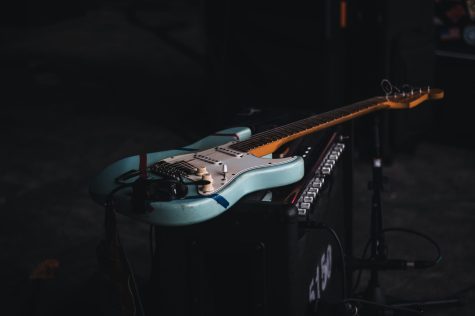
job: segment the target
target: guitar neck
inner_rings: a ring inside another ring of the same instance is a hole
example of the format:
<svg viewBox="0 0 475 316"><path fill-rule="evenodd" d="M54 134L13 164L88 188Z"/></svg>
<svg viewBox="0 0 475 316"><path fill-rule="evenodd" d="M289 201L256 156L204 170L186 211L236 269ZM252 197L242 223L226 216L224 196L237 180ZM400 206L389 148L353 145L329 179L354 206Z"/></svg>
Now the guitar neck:
<svg viewBox="0 0 475 316"><path fill-rule="evenodd" d="M230 146L232 149L250 153L256 156L261 157L274 152L281 146L286 143L314 132L330 127L369 113L379 110L384 109L388 107L387 100L383 97L375 97L370 99L359 102L320 114L263 132L256 134L247 140L236 143Z"/></svg>

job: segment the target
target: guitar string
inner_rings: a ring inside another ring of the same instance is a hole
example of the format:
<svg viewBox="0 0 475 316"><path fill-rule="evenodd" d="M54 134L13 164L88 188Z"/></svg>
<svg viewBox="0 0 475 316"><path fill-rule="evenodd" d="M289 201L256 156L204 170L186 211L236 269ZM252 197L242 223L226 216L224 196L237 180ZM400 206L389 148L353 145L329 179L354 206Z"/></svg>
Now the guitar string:
<svg viewBox="0 0 475 316"><path fill-rule="evenodd" d="M335 120L355 113L368 108L379 105L381 102L374 103L377 101L381 101L377 98L373 98L368 100L355 103L345 107L320 114L275 128L270 130L259 133L247 140L231 145L231 148L245 151L265 144L297 133L305 130L310 129L322 124L331 122ZM279 134L284 136L279 136Z"/></svg>
<svg viewBox="0 0 475 316"><path fill-rule="evenodd" d="M344 107L319 114L303 119L259 133L247 140L235 143L229 147L242 151L246 151L295 134L318 126L322 124L329 123L343 117L351 115L364 110L368 110L373 107L377 107L382 103L380 98L376 97L367 100L358 102ZM190 173L195 171L194 165L182 160L171 164L162 164L161 166L166 173L177 174L181 172ZM407 98L403 97L401 101L407 101L411 99L408 94ZM194 158L189 161L195 160Z"/></svg>
<svg viewBox="0 0 475 316"><path fill-rule="evenodd" d="M381 103L381 99L377 97L358 102L344 107L319 114L303 119L259 133L247 140L233 144L229 147L242 151L246 151L295 134L318 126L322 124L329 123L343 117L351 115L364 110L368 110L373 107L378 107ZM171 173L177 173L184 172L188 173L196 171L193 165L188 162L182 160L172 164L162 165L165 170ZM403 97L401 101L407 101L411 99L408 94L407 98ZM189 161L195 160L194 158Z"/></svg>
<svg viewBox="0 0 475 316"><path fill-rule="evenodd" d="M310 118L299 121L292 123L293 127L298 127L291 130L291 134L286 136L289 136L295 133L311 128L315 127L323 123L328 123L340 118L347 116L368 108L375 106L375 107L381 104L381 102L375 103L373 101L381 101L374 98L369 100L356 103L349 106L314 116ZM256 139L258 146L262 138L258 137L263 134L256 134L257 137L249 142L243 142L243 145L254 145ZM276 130L270 130L270 134ZM264 138L265 140L270 138Z"/></svg>
<svg viewBox="0 0 475 316"><path fill-rule="evenodd" d="M286 125L257 134L256 134L252 139L238 143L247 147L247 145L254 145L255 142L259 143L263 140L275 140L281 138L279 137L275 138L275 134L279 133L284 134L284 137L286 137L304 130L312 128L324 123L330 122L336 119L350 114L355 112L361 108L361 104L354 104L352 109L339 109L316 115L305 119L290 123ZM357 105L356 110L353 108ZM366 107L366 104L362 105ZM285 131L282 133L281 130Z"/></svg>

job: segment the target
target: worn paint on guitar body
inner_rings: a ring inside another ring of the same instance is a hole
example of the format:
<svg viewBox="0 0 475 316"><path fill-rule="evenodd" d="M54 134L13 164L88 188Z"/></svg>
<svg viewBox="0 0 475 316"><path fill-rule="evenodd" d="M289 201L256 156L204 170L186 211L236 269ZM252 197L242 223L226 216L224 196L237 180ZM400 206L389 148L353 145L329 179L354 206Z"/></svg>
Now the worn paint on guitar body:
<svg viewBox="0 0 475 316"><path fill-rule="evenodd" d="M147 161L149 165L162 160L172 163L179 160L193 161L194 167L205 166L214 179L213 184L214 189L210 192L201 192L199 186L192 184L188 186L188 194L183 198L170 201L150 201L151 211L143 214L134 212L131 201L131 188L125 188L117 192L114 196L115 204L118 212L151 224L173 226L188 225L201 222L216 217L227 210L246 194L260 190L291 184L301 179L304 174L304 165L302 157L291 157L279 159L265 158L260 158L248 153L244 153L238 157L226 153L226 148L235 142L237 138L241 141L250 137L252 132L247 128L231 128L207 137L185 148L152 153L147 154ZM139 170L140 159L138 155L119 160L102 171L93 181L90 187L90 192L94 200L99 203L104 203L109 193L119 186L116 180L119 176L131 170ZM223 164L227 165L228 171L225 178L222 172ZM209 160L193 159L197 154L208 158ZM198 181L199 177L191 175L189 179ZM134 177L128 180L131 184L138 177Z"/></svg>

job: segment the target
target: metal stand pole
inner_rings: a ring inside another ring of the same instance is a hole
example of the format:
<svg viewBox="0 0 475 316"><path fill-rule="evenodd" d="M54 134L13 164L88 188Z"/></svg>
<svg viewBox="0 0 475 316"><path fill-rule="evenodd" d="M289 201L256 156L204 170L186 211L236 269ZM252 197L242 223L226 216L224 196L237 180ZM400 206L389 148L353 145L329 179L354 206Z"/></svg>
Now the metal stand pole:
<svg viewBox="0 0 475 316"><path fill-rule="evenodd" d="M381 193L383 189L382 157L381 138L380 128L381 123L379 114L375 114L373 122L373 136L374 148L372 166L372 180L369 184L370 189L372 189L371 222L371 254L370 261L375 261L382 262L387 259L386 256L386 248L383 231ZM366 299L370 300L379 304L386 304L386 299L379 283L379 269L374 265L371 269L371 274L365 294ZM380 310L372 309L371 315L381 315Z"/></svg>
<svg viewBox="0 0 475 316"><path fill-rule="evenodd" d="M390 302L389 303L379 282L379 270L389 268L392 261L387 259L387 249L384 236L382 213L381 193L384 187L382 164L381 129L381 118L379 113L374 113L373 129L374 147L372 171L372 181L368 184L372 191L371 222L371 245L371 257L365 261L364 266L370 269L371 273L367 286L364 292L364 298L369 301L382 305L397 307L405 307L406 311L386 309L376 306L368 306L365 311L364 315L374 316L391 315L404 313L405 315L422 313L424 308L460 305L461 301L457 298L450 298L434 300L416 301ZM403 267L396 267L392 266L391 269L406 269Z"/></svg>

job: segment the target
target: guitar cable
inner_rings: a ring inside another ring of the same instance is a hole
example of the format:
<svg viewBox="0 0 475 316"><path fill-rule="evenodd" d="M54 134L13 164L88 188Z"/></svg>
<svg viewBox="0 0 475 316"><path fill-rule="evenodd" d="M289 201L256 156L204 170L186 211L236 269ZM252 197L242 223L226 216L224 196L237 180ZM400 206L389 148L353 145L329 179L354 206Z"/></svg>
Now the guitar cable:
<svg viewBox="0 0 475 316"><path fill-rule="evenodd" d="M104 203L104 206L106 210L105 215L104 225L106 230L106 234L111 229L115 229L119 248L121 254L129 273L129 277L127 281L127 285L133 301L134 305L134 311L133 316L137 315L141 316L145 316L144 308L138 292L138 287L132 267L132 266L127 256L124 248L120 239L117 228L117 223L115 218L114 195L121 190L126 189L124 188L132 187L132 183L128 184L123 184L115 188L109 192Z"/></svg>
<svg viewBox="0 0 475 316"><path fill-rule="evenodd" d="M155 225L151 224L149 226L149 244L150 258L151 270L152 270L154 262L154 257L156 245L154 241L155 239ZM149 274L152 275L152 273Z"/></svg>
<svg viewBox="0 0 475 316"><path fill-rule="evenodd" d="M424 315L424 311L407 308L378 303L368 300L361 299L357 298L349 298L344 300L343 299L343 303L358 303L375 307L381 308L387 310L399 311L401 312L420 315ZM352 313L351 316L358 316L359 314L357 306L353 305L351 305L351 307L347 310Z"/></svg>
<svg viewBox="0 0 475 316"><path fill-rule="evenodd" d="M402 311L420 314L420 311L405 308L382 304L362 299L349 297L346 289L347 285L346 272L347 274L346 257L342 243L335 229L323 223L309 223L306 228L315 229L323 229L329 231L338 246L341 258L342 288L342 293L343 299L339 303L345 304L345 309L353 315L358 315L357 307L347 303L360 303L397 311ZM385 228L382 233L395 232L399 232L406 233L418 236L426 240L432 244L437 253L437 257L433 260L420 260L406 261L408 267L418 268L421 269L430 267L438 263L442 260L441 251L440 247L435 240L425 234L409 229L398 227ZM141 315L145 315L141 300L138 298L137 285L134 275L130 270L130 276L133 287L130 287L131 293L136 299ZM124 184L113 189L107 196L105 206L113 208L113 196L119 191L133 185L131 184ZM154 228L150 227L149 235L150 241L150 249L153 261L153 253L154 249L153 238ZM353 294L358 287L363 269L359 269L357 279L350 293ZM372 239L369 239L366 244L361 258L364 259ZM123 250L122 243L119 241L125 261L131 271L131 265Z"/></svg>
<svg viewBox="0 0 475 316"><path fill-rule="evenodd" d="M336 231L331 227L323 223L310 223L306 228L317 229L324 229L330 232L330 233L337 243L341 258L342 291L343 299L339 301L328 304L336 307L340 304L343 304L343 308L345 311L345 315L351 316L355 316L359 315L358 306L352 303L368 305L385 309L421 315L422 311L403 307L377 303L375 302L358 298L348 297L346 290L346 257L341 240ZM433 264L435 264L441 260L440 249L436 242L431 238L424 234L418 232L403 228L394 227L385 229L384 231L402 231L417 235L418 235L431 241L438 250L438 257Z"/></svg>
<svg viewBox="0 0 475 316"><path fill-rule="evenodd" d="M433 246L436 251L436 258L432 260L414 260L410 261L404 260L398 260L400 263L401 269L407 268L422 269L428 268L437 264L442 260L441 249L437 242L429 236L423 233L410 229L398 227L392 227L381 230L383 234L389 232L398 232L405 233L417 236L428 241ZM355 283L352 288L351 293L355 293L359 285L361 278L362 273L364 269L360 268L357 275ZM362 260L366 259L366 255L372 240L370 237L366 243L362 254L360 258Z"/></svg>

